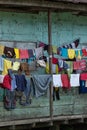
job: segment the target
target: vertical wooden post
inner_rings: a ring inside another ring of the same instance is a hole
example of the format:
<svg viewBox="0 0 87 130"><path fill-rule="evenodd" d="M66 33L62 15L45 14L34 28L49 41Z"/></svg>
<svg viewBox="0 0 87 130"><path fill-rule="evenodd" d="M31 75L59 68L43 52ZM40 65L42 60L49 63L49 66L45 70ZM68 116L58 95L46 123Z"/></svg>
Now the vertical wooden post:
<svg viewBox="0 0 87 130"><path fill-rule="evenodd" d="M51 12L49 9L48 14L48 37L49 51L49 69L51 76L52 74L52 38L51 25ZM49 99L50 105L50 116L52 119L53 115L53 85L52 87L53 82L51 82L50 86L51 84L49 91L50 89L50 101Z"/></svg>

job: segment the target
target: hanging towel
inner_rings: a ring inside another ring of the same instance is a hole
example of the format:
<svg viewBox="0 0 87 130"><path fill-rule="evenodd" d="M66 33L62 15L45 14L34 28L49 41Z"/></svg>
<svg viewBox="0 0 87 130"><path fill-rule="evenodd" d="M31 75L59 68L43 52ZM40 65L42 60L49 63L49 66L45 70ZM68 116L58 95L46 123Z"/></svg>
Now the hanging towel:
<svg viewBox="0 0 87 130"><path fill-rule="evenodd" d="M71 74L70 79L70 84L72 87L76 87L80 85L80 74Z"/></svg>
<svg viewBox="0 0 87 130"><path fill-rule="evenodd" d="M34 85L35 91L35 96L38 97L44 95L47 89L48 88L49 88L50 83L52 80L52 76L50 75L34 75L33 74L32 79Z"/></svg>
<svg viewBox="0 0 87 130"><path fill-rule="evenodd" d="M18 61L14 62L13 63L12 68L14 71L18 71L18 70L20 67L20 62L16 62Z"/></svg>
<svg viewBox="0 0 87 130"><path fill-rule="evenodd" d="M15 74L17 88L17 91L24 91L26 88L27 82L25 76L26 75L21 74L17 74L16 76Z"/></svg>
<svg viewBox="0 0 87 130"><path fill-rule="evenodd" d="M73 49L68 49L68 58L70 59L74 59L75 57L75 50Z"/></svg>
<svg viewBox="0 0 87 130"><path fill-rule="evenodd" d="M87 73L81 73L80 75L80 79L83 80L87 80Z"/></svg>
<svg viewBox="0 0 87 130"><path fill-rule="evenodd" d="M75 50L75 57L79 60L81 60L82 56L82 50L78 49L80 50Z"/></svg>
<svg viewBox="0 0 87 130"><path fill-rule="evenodd" d="M56 46L52 46L52 52L55 54L57 54L57 47Z"/></svg>
<svg viewBox="0 0 87 130"><path fill-rule="evenodd" d="M28 49L29 57L30 58L34 56L33 51L32 49Z"/></svg>
<svg viewBox="0 0 87 130"><path fill-rule="evenodd" d="M4 59L4 68L2 74L4 75L8 74L8 69L12 69L12 62L8 60Z"/></svg>
<svg viewBox="0 0 87 130"><path fill-rule="evenodd" d="M26 49L19 49L20 59L28 59L29 57L28 50Z"/></svg>
<svg viewBox="0 0 87 130"><path fill-rule="evenodd" d="M83 48L85 49L82 49L82 52L83 56L87 56L87 49Z"/></svg>
<svg viewBox="0 0 87 130"><path fill-rule="evenodd" d="M70 88L70 83L69 78L67 74L61 74L61 78L63 86L61 87L66 88Z"/></svg>
<svg viewBox="0 0 87 130"><path fill-rule="evenodd" d="M80 70L86 70L86 60L81 60L80 63Z"/></svg>
<svg viewBox="0 0 87 130"><path fill-rule="evenodd" d="M4 49L4 55L9 58L14 58L15 56L14 48L8 47L5 46Z"/></svg>
<svg viewBox="0 0 87 130"><path fill-rule="evenodd" d="M39 60L39 58L43 56L43 48L41 47L37 48L35 48L35 51L36 59Z"/></svg>
<svg viewBox="0 0 87 130"><path fill-rule="evenodd" d="M53 75L53 86L56 87L62 87L61 75L59 74L55 74L57 75Z"/></svg>
<svg viewBox="0 0 87 130"><path fill-rule="evenodd" d="M80 62L78 61L74 61L73 64L73 69L75 70L79 70L80 66Z"/></svg>
<svg viewBox="0 0 87 130"><path fill-rule="evenodd" d="M6 75L5 76L3 82L3 86L1 86L7 89L11 90L11 78L8 74Z"/></svg>
<svg viewBox="0 0 87 130"><path fill-rule="evenodd" d="M17 59L21 58L19 56L19 49L18 48L14 48L15 54L15 58Z"/></svg>
<svg viewBox="0 0 87 130"><path fill-rule="evenodd" d="M66 59L68 58L68 49L64 48L62 48L61 51L61 56Z"/></svg>
<svg viewBox="0 0 87 130"><path fill-rule="evenodd" d="M85 87L86 80L85 82L85 80L80 80L79 92L80 94L84 94L87 93L87 87Z"/></svg>
<svg viewBox="0 0 87 130"><path fill-rule="evenodd" d="M58 64L58 58L52 57L52 63L54 64Z"/></svg>
<svg viewBox="0 0 87 130"><path fill-rule="evenodd" d="M73 62L73 66L74 70L86 70L86 60L81 60L79 61L75 61Z"/></svg>

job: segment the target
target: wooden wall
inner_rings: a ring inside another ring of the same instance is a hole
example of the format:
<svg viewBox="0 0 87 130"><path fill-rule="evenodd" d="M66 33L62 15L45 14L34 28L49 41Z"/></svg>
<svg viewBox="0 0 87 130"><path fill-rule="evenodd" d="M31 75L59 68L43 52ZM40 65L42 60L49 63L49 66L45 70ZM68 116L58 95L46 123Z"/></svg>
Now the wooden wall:
<svg viewBox="0 0 87 130"><path fill-rule="evenodd" d="M40 12L39 14L32 14L18 13L4 12L0 12L0 40L1 40L0 44L11 46L13 45L11 44L1 42L5 40L12 41L24 41L28 42L32 41L35 42L39 40L44 42L48 45L48 28L47 13ZM76 16L71 13L52 13L52 44L58 46L60 46L64 44L72 42L75 39L79 37L80 39L80 44L82 43L86 43L87 41L87 17L85 16ZM41 118L44 117L49 117L50 113L49 108L49 96L43 96L38 98L37 100L34 96L34 98L32 98L32 103L28 106L22 106L17 103L17 106L15 110L9 111L5 110L3 106L3 90L4 89L0 88L0 101L1 99L0 106L0 121L10 121L22 119L31 119L31 118L35 119L39 117ZM86 100L87 98L87 94L79 94L78 88L72 88L66 92L61 89L63 88L60 88L60 100L54 101L53 104L53 114L54 116L77 115L83 115L87 114L87 104ZM38 71L37 69L36 73L38 74L42 74L42 68ZM43 70L43 74L45 73ZM21 47L21 46L22 45L18 46ZM27 47L26 45L25 48Z"/></svg>

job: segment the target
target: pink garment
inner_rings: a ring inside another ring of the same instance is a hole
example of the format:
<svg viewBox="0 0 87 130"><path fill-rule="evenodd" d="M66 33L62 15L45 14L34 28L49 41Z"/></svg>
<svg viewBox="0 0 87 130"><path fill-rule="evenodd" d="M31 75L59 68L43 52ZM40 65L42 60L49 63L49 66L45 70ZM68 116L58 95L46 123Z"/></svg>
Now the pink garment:
<svg viewBox="0 0 87 130"><path fill-rule="evenodd" d="M81 60L80 63L80 70L85 70L86 68L86 60Z"/></svg>
<svg viewBox="0 0 87 130"><path fill-rule="evenodd" d="M85 70L86 68L86 60L83 60L79 61L74 61L73 65L73 69L76 70Z"/></svg>
<svg viewBox="0 0 87 130"><path fill-rule="evenodd" d="M20 60L21 59L28 59L29 58L29 54L27 49L19 49Z"/></svg>
<svg viewBox="0 0 87 130"><path fill-rule="evenodd" d="M80 66L80 62L76 61L74 61L73 64L73 69L75 70L79 70Z"/></svg>

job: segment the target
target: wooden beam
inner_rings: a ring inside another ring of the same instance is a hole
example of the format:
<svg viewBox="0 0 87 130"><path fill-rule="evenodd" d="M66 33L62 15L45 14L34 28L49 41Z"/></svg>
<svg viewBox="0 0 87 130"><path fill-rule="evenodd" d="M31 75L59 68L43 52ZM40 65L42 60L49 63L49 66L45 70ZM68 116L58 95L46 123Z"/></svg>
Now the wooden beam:
<svg viewBox="0 0 87 130"><path fill-rule="evenodd" d="M18 1L12 0L0 0L0 5L4 6L3 7L3 8L8 7L31 7L35 10L36 9L43 10L44 8L47 12L47 9L56 10L60 9L61 10L77 11L84 11L82 12L86 11L87 13L87 4L78 4L67 2L53 2L49 1L51 2L47 1L39 0L38 1L34 0L30 1L32 0L24 0L26 1L22 0L16 0Z"/></svg>
<svg viewBox="0 0 87 130"><path fill-rule="evenodd" d="M78 124L80 122L84 122L85 121L86 123L87 119L87 115L71 115L69 116L59 116L51 118L49 117L42 118L38 118L34 119L35 118L31 119L27 119L13 120L1 121L0 123L0 127L5 126L3 127L8 126L12 126L25 125L25 124L28 125L34 126L34 124L41 123L47 123L51 124L51 122L55 123L56 122L58 124L70 124L68 123L70 119L71 120L74 120L72 121L77 120Z"/></svg>
<svg viewBox="0 0 87 130"><path fill-rule="evenodd" d="M64 2L68 2L77 3L87 3L87 0L61 0ZM50 0L53 2L57 2L62 1L60 0ZM49 0L44 0L47 1L51 1Z"/></svg>

